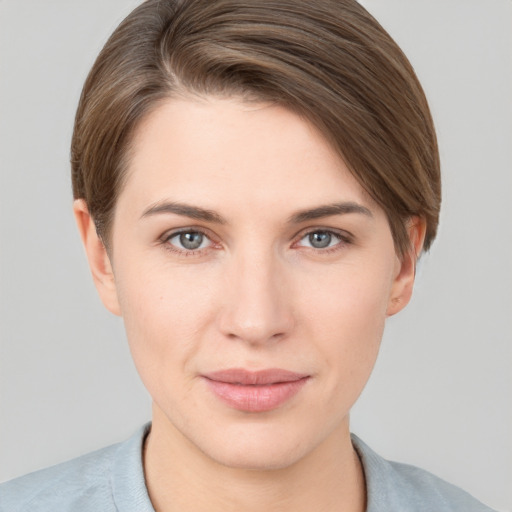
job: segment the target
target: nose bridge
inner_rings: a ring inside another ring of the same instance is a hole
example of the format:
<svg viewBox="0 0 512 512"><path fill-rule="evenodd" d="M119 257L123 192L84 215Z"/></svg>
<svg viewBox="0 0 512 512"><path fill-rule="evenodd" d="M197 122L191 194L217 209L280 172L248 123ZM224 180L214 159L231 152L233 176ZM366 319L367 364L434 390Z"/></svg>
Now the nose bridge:
<svg viewBox="0 0 512 512"><path fill-rule="evenodd" d="M291 305L286 292L285 277L278 257L269 247L265 250L247 248L232 255L227 276L227 290L226 299L221 316L221 329L225 335L237 338L252 344L264 343L284 337L290 330L293 322Z"/></svg>

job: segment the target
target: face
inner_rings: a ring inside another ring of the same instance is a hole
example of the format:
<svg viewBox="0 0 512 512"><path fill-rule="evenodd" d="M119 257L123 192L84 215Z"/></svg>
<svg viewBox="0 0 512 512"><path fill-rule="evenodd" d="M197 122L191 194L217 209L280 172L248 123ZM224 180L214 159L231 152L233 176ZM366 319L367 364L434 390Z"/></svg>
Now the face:
<svg viewBox="0 0 512 512"><path fill-rule="evenodd" d="M386 318L405 303L411 272L396 254L388 222L382 210L367 195L321 135L310 124L283 107L211 98L200 100L171 100L154 111L138 129L127 179L117 203L112 230L112 283L105 277L96 280L105 305L123 317L134 362L155 403L155 422L210 458L225 465L250 468L287 467L336 438L348 434L348 413L367 381L376 358Z"/></svg>

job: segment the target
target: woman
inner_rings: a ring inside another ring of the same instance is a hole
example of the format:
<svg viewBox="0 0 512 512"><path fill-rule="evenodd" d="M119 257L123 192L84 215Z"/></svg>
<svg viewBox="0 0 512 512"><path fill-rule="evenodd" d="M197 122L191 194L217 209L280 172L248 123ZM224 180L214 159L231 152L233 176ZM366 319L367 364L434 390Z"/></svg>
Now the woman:
<svg viewBox="0 0 512 512"><path fill-rule="evenodd" d="M72 150L74 211L98 292L107 309L123 317L134 362L153 399L153 423L125 443L7 484L2 490L3 510L369 510L490 510L463 492L421 470L384 461L349 432L349 412L368 379L376 357L386 318L400 311L410 299L418 256L431 245L436 233L440 200L439 162L433 126L423 92L407 60L382 28L356 2L159 2L150 0L134 11L113 34L90 73L78 108Z"/></svg>

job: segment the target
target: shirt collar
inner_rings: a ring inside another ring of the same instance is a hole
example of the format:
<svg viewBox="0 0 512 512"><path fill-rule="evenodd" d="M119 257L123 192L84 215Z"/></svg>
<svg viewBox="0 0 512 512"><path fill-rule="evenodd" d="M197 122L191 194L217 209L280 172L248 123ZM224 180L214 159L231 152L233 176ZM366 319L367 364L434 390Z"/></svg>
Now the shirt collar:
<svg viewBox="0 0 512 512"><path fill-rule="evenodd" d="M112 490L115 503L119 512L155 512L150 500L146 486L143 465L143 450L144 442L150 430L151 424L149 423L141 428L129 439L125 442L120 444L115 456L112 472Z"/></svg>

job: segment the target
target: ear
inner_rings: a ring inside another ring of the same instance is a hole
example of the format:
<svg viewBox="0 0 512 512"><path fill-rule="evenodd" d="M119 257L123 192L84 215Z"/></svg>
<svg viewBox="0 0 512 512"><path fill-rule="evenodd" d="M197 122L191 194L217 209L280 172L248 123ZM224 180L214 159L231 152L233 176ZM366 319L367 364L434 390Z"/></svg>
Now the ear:
<svg viewBox="0 0 512 512"><path fill-rule="evenodd" d="M407 227L410 243L409 250L401 257L397 256L397 268L391 291L387 312L387 316L391 316L402 310L408 303L412 295L415 277L416 264L422 250L426 231L426 223L424 219L419 217L412 217L409 221Z"/></svg>
<svg viewBox="0 0 512 512"><path fill-rule="evenodd" d="M101 299L106 308L114 314L121 316L121 311L117 294L117 290L110 258L104 245L97 233L95 224L83 199L74 200L73 209L78 228L86 253L94 282Z"/></svg>

